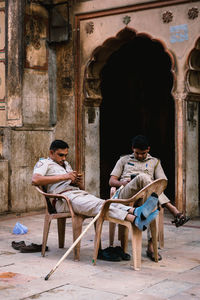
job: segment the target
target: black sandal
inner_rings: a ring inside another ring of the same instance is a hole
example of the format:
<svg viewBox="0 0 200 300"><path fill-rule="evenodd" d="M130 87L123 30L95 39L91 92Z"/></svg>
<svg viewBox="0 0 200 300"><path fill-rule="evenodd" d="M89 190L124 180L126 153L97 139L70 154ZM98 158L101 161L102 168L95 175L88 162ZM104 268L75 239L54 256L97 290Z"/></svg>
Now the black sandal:
<svg viewBox="0 0 200 300"><path fill-rule="evenodd" d="M183 213L178 213L174 218L173 222L172 220L171 222L175 224L176 227L179 227L183 225L190 220L190 218L183 215Z"/></svg>
<svg viewBox="0 0 200 300"><path fill-rule="evenodd" d="M18 250L22 253L26 253L41 252L42 248L42 245L40 245L32 243L29 245L25 245L27 244L23 241L18 242L12 241L12 247L16 250ZM46 246L46 251L48 251L48 246Z"/></svg>
<svg viewBox="0 0 200 300"><path fill-rule="evenodd" d="M155 261L154 253L149 250L147 250L146 252L148 259L149 257L152 261L156 262ZM162 260L162 257L160 253L158 253L158 261Z"/></svg>
<svg viewBox="0 0 200 300"><path fill-rule="evenodd" d="M25 247L26 245L24 241L17 242L13 241L12 240L12 244L11 242L13 248L16 250L20 250L22 248L20 247Z"/></svg>
<svg viewBox="0 0 200 300"><path fill-rule="evenodd" d="M20 248L20 252L23 253L28 253L41 252L42 250L42 244L40 245L32 243L30 245L26 246ZM48 251L48 247L47 245L45 251Z"/></svg>

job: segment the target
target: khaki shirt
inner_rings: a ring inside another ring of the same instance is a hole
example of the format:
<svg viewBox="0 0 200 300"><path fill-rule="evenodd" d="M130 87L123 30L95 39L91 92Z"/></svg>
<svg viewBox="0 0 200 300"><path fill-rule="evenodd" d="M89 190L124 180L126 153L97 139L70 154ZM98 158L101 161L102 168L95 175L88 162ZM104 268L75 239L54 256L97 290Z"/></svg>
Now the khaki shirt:
<svg viewBox="0 0 200 300"><path fill-rule="evenodd" d="M64 161L65 167L60 166L60 165L55 162L50 158L44 159L46 158L40 158L38 162L36 164L34 168L33 174L39 174L43 176L52 176L64 174L68 173L73 171L73 170L69 163L65 161L65 163ZM71 185L71 180L66 180L68 181L63 181L56 183L52 184L48 184L46 187L48 193L60 193L69 189L78 190L80 189Z"/></svg>
<svg viewBox="0 0 200 300"><path fill-rule="evenodd" d="M134 154L129 154L131 155L126 155L120 158L117 162L113 170L110 175L113 176L120 178L120 180L130 180L130 176L133 174L144 174L144 173L150 176L151 180L160 179L160 178L164 179L168 179L167 178L163 170L160 162L157 158L153 157L149 154L147 154L146 160L142 161L137 160L134 156Z"/></svg>

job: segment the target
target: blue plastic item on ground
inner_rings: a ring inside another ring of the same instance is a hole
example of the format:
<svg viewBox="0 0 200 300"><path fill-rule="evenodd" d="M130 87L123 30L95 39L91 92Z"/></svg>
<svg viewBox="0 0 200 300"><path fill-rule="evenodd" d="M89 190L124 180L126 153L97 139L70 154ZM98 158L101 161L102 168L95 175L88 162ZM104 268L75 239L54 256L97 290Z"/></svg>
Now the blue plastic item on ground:
<svg viewBox="0 0 200 300"><path fill-rule="evenodd" d="M18 234L16 235L22 234L26 234L28 232L28 228L27 227L23 225L18 222L17 222L14 227L13 230L13 234Z"/></svg>

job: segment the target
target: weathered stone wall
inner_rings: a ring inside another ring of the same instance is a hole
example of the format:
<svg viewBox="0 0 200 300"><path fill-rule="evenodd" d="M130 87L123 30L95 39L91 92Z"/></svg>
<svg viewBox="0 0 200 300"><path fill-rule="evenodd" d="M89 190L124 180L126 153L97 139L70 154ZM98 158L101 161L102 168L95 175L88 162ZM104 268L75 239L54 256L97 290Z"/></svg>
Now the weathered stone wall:
<svg viewBox="0 0 200 300"><path fill-rule="evenodd" d="M69 161L74 165L75 157L75 108L73 92L74 83L73 68L72 42L52 45L48 43L48 14L44 7L37 5L27 5L25 11L25 16L24 27L25 35L23 67L23 83L21 87L22 94L23 124L20 128L13 128L6 133L8 139L4 143L4 150L7 149L6 156L9 160L10 174L9 211L18 212L42 209L44 205L43 200L31 184L32 173L34 165L40 157L47 157L49 146L53 139L57 138L66 140L70 146L70 150Z"/></svg>
<svg viewBox="0 0 200 300"><path fill-rule="evenodd" d="M5 51L5 39L6 41L5 35L6 29L5 31L6 23L5 3L5 1L1 1L3 2L0 2L0 29L1 27L0 34L0 84L0 126L5 126L6 124L6 82L5 78L6 76ZM1 141L0 143L1 145Z"/></svg>
<svg viewBox="0 0 200 300"><path fill-rule="evenodd" d="M37 127L50 127L50 111L49 92L48 77L48 73L43 71L27 69L24 73L23 84L23 121L24 125L28 127L31 126L32 128Z"/></svg>
<svg viewBox="0 0 200 300"><path fill-rule="evenodd" d="M50 127L50 106L49 95L48 72L48 50L46 45L48 26L48 13L44 8L37 5L27 5L25 12L25 42L24 46L25 50L24 61L23 86L22 88L23 106L23 126L28 127Z"/></svg>
<svg viewBox="0 0 200 300"><path fill-rule="evenodd" d="M56 127L56 138L66 140L70 147L69 152L69 159L71 164L75 167L75 134L76 136L75 129L75 108L74 85L74 62L72 48L72 42L69 41L69 43L61 46L57 46L57 52L56 50L57 56L57 119L58 121Z"/></svg>
<svg viewBox="0 0 200 300"><path fill-rule="evenodd" d="M6 125L15 126L22 126L22 88L23 66L23 46L24 36L23 32L24 26L24 1L19 1L11 0L7 2L7 36L7 77L6 75L7 83L7 120Z"/></svg>
<svg viewBox="0 0 200 300"><path fill-rule="evenodd" d="M11 198L10 209L13 211L25 211L36 210L45 206L43 202L34 188L31 184L32 173L34 166L40 157L44 157L48 156L48 149L51 142L53 138L53 131L49 130L38 131L36 130L11 130L11 143L10 184L10 200Z"/></svg>
<svg viewBox="0 0 200 300"><path fill-rule="evenodd" d="M199 156L199 151L195 150L199 148L199 141L198 136L199 132L199 120L198 116L199 112L199 104L196 102L187 102L187 123L186 130L186 179L187 177L186 184L186 209L189 214L193 216L199 215L199 196L198 198L199 192L199 166L198 162Z"/></svg>
<svg viewBox="0 0 200 300"><path fill-rule="evenodd" d="M0 160L0 213L3 212L7 212L8 210L8 188L9 176L8 165L8 161L6 160Z"/></svg>
<svg viewBox="0 0 200 300"><path fill-rule="evenodd" d="M99 196L99 144L99 104L85 105L84 84L85 70L94 50L101 46L109 38L115 38L118 32L127 27L132 29L139 33L144 33L162 42L172 55L175 63L173 67L176 72L176 90L180 93L184 92L187 66L187 58L199 35L199 17L188 19L188 11L194 6L200 9L199 2L164 7L110 14L103 16L83 18L80 22L80 28L76 28L75 16L110 9L128 6L141 3L141 1L122 0L108 1L80 1L74 6L70 5L70 22L72 29L69 40L62 43L48 44L49 16L47 10L39 5L29 4L24 0L9 0L6 5L7 19L7 66L6 71L7 87L7 112L2 115L0 111L0 125L5 126L0 133L1 138L0 143L0 174L4 174L0 179L1 202L0 211L25 211L41 209L44 205L41 198L31 185L32 170L38 159L48 155L49 145L54 138L66 140L70 145L69 161L76 169L76 146L83 143L82 153L78 153L83 159L81 167L85 175L85 185L87 190ZM198 133L197 124L191 128L191 122L183 122L185 127L180 127L178 122L176 131L186 129L186 145L182 153L186 162L182 159L180 168L186 168L186 207L189 214L196 215L198 208L198 155L192 155L197 147ZM58 7L59 14L67 21L67 5ZM83 104L81 115L77 114L79 103ZM186 112L183 108L181 118L187 120ZM77 73L81 74L79 83L75 82ZM195 110L193 119L197 119L199 111ZM143 0L143 4L150 2L152 3L157 1ZM79 64L75 64L78 54L80 59ZM77 136L77 123L81 127ZM78 88L78 99L74 98ZM77 140L82 132L81 140ZM181 41L181 35L185 38Z"/></svg>

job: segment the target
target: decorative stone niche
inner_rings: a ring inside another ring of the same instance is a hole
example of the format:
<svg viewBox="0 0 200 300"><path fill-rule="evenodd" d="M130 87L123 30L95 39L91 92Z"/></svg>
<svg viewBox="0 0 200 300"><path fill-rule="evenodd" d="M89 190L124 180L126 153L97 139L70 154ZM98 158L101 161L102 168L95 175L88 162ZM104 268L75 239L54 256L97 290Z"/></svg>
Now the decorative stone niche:
<svg viewBox="0 0 200 300"><path fill-rule="evenodd" d="M188 96L190 101L200 101L200 38L199 38L196 43L188 58L188 70L186 76L186 87L188 92Z"/></svg>

